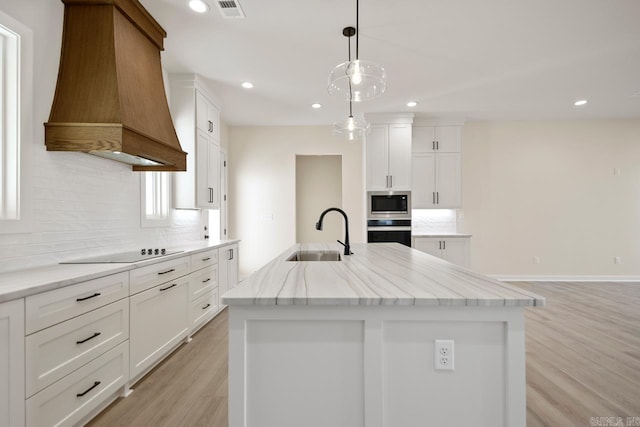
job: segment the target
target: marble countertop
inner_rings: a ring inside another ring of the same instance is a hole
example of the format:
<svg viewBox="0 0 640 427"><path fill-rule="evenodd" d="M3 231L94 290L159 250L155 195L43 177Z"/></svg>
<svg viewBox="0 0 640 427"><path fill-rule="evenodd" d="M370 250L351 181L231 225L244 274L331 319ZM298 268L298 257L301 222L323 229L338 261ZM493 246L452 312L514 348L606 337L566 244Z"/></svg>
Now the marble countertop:
<svg viewBox="0 0 640 427"><path fill-rule="evenodd" d="M149 265L174 259L238 242L237 240L225 240L217 241L210 241L194 242L166 248L170 251L183 251L178 253L133 263L85 264L56 264L0 274L0 303L67 286L104 276L134 269Z"/></svg>
<svg viewBox="0 0 640 427"><path fill-rule="evenodd" d="M294 262L285 260L297 250L336 250L342 252L342 247L337 244L296 244L222 296L222 303L230 305L354 305L445 306L507 306L516 307L545 305L544 298L512 285L500 282L419 251L396 243L352 244L353 254L338 262Z"/></svg>

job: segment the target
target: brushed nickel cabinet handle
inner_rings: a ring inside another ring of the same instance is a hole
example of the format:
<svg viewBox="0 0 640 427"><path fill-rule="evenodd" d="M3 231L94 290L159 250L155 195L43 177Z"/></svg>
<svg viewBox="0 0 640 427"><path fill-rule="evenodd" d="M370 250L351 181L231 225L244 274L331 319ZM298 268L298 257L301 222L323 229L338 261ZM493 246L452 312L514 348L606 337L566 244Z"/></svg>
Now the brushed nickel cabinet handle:
<svg viewBox="0 0 640 427"><path fill-rule="evenodd" d="M203 262L206 261L210 260L212 258L209 257L204 258L202 260Z"/></svg>
<svg viewBox="0 0 640 427"><path fill-rule="evenodd" d="M436 199L435 192L432 192L432 202L435 206L436 202Z"/></svg>
<svg viewBox="0 0 640 427"><path fill-rule="evenodd" d="M207 304L203 307L201 308L204 310L210 307L212 305L209 303Z"/></svg>
<svg viewBox="0 0 640 427"><path fill-rule="evenodd" d="M439 204L439 192L436 192L436 203Z"/></svg>
<svg viewBox="0 0 640 427"><path fill-rule="evenodd" d="M168 274L168 273L176 271L174 270L176 269L171 269L163 272L159 272L156 274L161 275Z"/></svg>
<svg viewBox="0 0 640 427"><path fill-rule="evenodd" d="M233 249L229 249L229 256L228 260L233 260L234 256L234 251Z"/></svg>
<svg viewBox="0 0 640 427"><path fill-rule="evenodd" d="M159 291L165 291L174 287L178 285L175 283L165 288L160 288Z"/></svg>
<svg viewBox="0 0 640 427"><path fill-rule="evenodd" d="M202 283L206 283L210 281L212 279L208 278L207 279L202 281Z"/></svg>
<svg viewBox="0 0 640 427"><path fill-rule="evenodd" d="M83 392L76 395L78 397L82 397L101 384L101 382L99 381L95 381L93 385Z"/></svg>

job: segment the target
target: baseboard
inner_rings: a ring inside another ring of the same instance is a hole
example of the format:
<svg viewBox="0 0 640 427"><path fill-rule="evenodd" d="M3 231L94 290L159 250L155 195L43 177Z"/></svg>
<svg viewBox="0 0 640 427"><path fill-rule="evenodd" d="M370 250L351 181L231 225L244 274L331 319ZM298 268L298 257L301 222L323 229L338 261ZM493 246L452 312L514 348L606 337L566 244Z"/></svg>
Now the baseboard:
<svg viewBox="0 0 640 427"><path fill-rule="evenodd" d="M517 282L523 281L532 282L547 282L551 281L566 282L640 282L640 276L630 276L614 275L610 276L600 275L572 276L532 275L490 275L488 276L500 281Z"/></svg>

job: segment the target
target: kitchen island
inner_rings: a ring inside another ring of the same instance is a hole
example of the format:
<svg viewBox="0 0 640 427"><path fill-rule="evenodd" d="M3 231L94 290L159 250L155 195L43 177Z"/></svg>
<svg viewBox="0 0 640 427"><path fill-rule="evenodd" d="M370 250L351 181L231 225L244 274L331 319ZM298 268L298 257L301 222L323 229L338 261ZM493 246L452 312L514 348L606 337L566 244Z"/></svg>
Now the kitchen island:
<svg viewBox="0 0 640 427"><path fill-rule="evenodd" d="M229 306L229 418L231 427L383 427L395 427L463 425L521 427L526 423L524 307L544 306L544 298L454 265L440 259L398 244L357 244L352 247L354 254L337 261L288 261L297 254L322 251L338 251L339 245L298 245L293 246L225 295L222 301ZM435 340L444 340L448 349L441 353Z"/></svg>

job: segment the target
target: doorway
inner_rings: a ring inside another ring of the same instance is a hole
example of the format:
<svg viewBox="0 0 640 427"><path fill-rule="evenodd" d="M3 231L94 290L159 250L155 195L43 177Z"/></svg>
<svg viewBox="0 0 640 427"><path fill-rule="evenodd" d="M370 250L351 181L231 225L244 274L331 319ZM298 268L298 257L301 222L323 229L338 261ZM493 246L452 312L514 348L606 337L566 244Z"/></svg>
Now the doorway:
<svg viewBox="0 0 640 427"><path fill-rule="evenodd" d="M323 231L315 231L315 225L322 211L330 207L342 208L342 155L296 155L296 243L333 243L338 239L343 239L343 217L335 212L326 216L323 222Z"/></svg>

